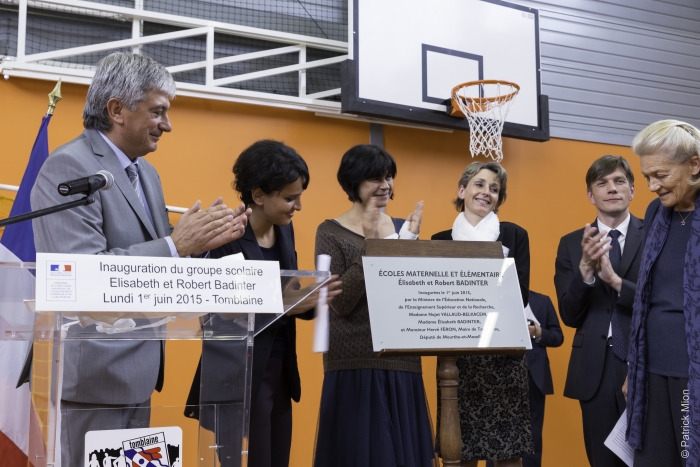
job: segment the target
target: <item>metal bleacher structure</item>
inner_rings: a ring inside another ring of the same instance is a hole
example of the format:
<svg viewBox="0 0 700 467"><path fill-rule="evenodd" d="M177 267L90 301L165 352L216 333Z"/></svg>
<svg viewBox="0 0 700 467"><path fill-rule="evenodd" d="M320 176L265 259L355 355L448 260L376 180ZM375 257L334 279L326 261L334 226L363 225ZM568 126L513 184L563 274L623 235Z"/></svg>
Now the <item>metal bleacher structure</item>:
<svg viewBox="0 0 700 467"><path fill-rule="evenodd" d="M333 114L340 114L340 63L348 58L348 9L346 0L293 1L279 0L41 0L0 0L0 70L6 79L12 76L56 81L60 77L64 82L89 84L97 61L113 51L131 51L144 54L164 64L177 80L178 95L264 105Z"/></svg>

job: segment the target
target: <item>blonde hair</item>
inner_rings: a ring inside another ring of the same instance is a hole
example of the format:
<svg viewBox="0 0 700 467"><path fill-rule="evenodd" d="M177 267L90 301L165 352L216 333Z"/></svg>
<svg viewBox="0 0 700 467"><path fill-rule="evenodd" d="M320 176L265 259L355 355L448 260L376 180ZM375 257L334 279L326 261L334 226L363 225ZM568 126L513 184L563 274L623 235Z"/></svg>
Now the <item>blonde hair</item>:
<svg viewBox="0 0 700 467"><path fill-rule="evenodd" d="M692 125L678 120L662 120L651 124L636 135L632 143L632 150L639 156L658 154L664 154L669 156L675 161L681 163L689 161L693 156L700 155L700 131Z"/></svg>
<svg viewBox="0 0 700 467"><path fill-rule="evenodd" d="M465 168L458 183L458 187L466 187L472 178L476 175L483 169L487 169L495 173L500 185L499 194L494 213L498 213L498 208L505 202L507 195L506 189L507 181L507 174L505 169L497 162L490 162L486 163L478 162L474 162ZM465 204L464 200L458 197L453 200L454 206L458 212L463 212L465 209Z"/></svg>
<svg viewBox="0 0 700 467"><path fill-rule="evenodd" d="M632 143L632 150L640 157L650 155L661 154L665 155L675 162L681 164L688 162L694 156L700 156L700 130L688 123L677 120L662 120L651 124L636 135ZM690 185L700 185L700 174L689 180Z"/></svg>

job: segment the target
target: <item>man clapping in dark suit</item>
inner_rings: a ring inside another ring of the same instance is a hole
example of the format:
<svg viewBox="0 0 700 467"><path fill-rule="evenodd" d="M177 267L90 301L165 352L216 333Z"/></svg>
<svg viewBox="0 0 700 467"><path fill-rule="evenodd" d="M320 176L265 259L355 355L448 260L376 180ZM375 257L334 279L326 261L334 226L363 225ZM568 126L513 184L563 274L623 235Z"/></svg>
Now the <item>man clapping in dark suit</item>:
<svg viewBox="0 0 700 467"><path fill-rule="evenodd" d="M583 421L584 441L589 462L593 467L626 466L603 444L625 409L626 403L621 390L627 373L626 361L632 310L638 272L643 250L643 222L629 213L629 205L634 196L634 178L628 163L623 157L606 155L596 160L586 174L587 197L597 210L597 219L583 228L562 237L557 251L555 281L561 318L565 325L576 328L572 348L564 395L580 401Z"/></svg>

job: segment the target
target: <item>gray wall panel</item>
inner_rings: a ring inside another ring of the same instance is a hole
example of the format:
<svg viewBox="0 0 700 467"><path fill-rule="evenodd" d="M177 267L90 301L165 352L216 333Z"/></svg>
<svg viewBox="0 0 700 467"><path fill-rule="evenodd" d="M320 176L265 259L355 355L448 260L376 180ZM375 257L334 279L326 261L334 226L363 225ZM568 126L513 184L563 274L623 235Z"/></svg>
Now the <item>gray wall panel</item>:
<svg viewBox="0 0 700 467"><path fill-rule="evenodd" d="M697 81L693 81L694 75L688 79L672 76L658 76L648 73L644 73L631 70L614 69L615 74L612 73L610 67L601 66L588 63L574 63L570 61L550 59L547 65L542 65L542 70L547 71L544 74L548 82L552 81L560 74L565 75L586 76L598 79L602 77L609 82L617 82L638 84L642 84L652 86L657 89L666 89L675 90L679 88L698 88L700 85Z"/></svg>
<svg viewBox="0 0 700 467"><path fill-rule="evenodd" d="M673 112L677 109L683 113L682 106L690 107L692 112L700 106L700 95L676 89L672 90L654 88L645 84L625 83L610 81L606 84L606 90L601 92L598 86L599 79L582 76L576 76L564 74L558 74L547 81L547 85L559 93L556 97L566 100L578 100L575 96L565 94L560 96L560 92L583 92L588 94L582 96L586 102L594 102L602 105L618 98L624 99L631 98L636 102L616 102L616 105L638 105L640 110L647 112L653 112L657 110L664 113ZM688 114L686 109L684 114L693 117L693 113ZM643 99L638 96L648 95L648 98ZM550 98L555 97L550 93Z"/></svg>
<svg viewBox="0 0 700 467"><path fill-rule="evenodd" d="M700 21L700 12L697 4L688 6L676 5L656 0L622 0L612 1L590 0L542 0L538 1L526 0L511 0L512 3L520 4L539 9L543 12L553 12L593 19L603 22L608 22L616 24L624 24L644 28L658 29L665 28L678 31L697 32L697 21Z"/></svg>
<svg viewBox="0 0 700 467"><path fill-rule="evenodd" d="M550 97L550 136L613 144L629 145L635 134L645 126L659 119L678 118L700 127L700 0L514 0L515 3L538 9L540 13L540 40L542 92Z"/></svg>

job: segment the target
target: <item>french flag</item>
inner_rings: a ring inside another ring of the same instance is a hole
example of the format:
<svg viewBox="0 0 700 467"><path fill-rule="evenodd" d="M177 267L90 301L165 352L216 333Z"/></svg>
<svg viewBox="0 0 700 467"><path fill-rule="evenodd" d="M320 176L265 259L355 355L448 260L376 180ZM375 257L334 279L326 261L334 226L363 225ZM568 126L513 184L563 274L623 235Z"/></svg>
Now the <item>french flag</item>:
<svg viewBox="0 0 700 467"><path fill-rule="evenodd" d="M32 402L28 385L16 387L24 359L30 343L26 342L1 341L0 346L0 464L4 467L42 467L46 465L46 455L40 422ZM29 196L40 168L49 155L48 140L48 126L52 115L45 115L42 120L29 160L10 213L13 216L31 211ZM5 227L0 238L0 261L9 262L36 262L36 255L31 221L26 221ZM4 305L0 310L0 333L21 326L31 326L32 314L26 312L20 307L21 303ZM13 284L14 292L29 297L34 293L34 276L27 270L8 270L0 274L0 284ZM13 278L1 276L12 273ZM16 309L9 305L17 305Z"/></svg>

